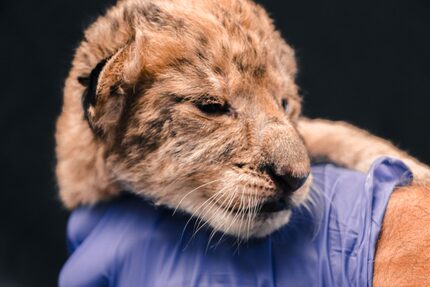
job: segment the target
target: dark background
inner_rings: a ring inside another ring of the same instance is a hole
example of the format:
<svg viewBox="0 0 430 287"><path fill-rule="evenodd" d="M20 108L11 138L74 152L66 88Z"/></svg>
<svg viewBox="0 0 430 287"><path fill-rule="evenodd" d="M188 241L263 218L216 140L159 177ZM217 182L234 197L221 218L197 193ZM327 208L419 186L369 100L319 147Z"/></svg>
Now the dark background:
<svg viewBox="0 0 430 287"><path fill-rule="evenodd" d="M0 0L0 176L0 286L55 286L58 273L66 258L65 233L67 212L62 209L58 199L53 171L55 162L53 133L55 120L60 111L63 85L75 48L79 42L84 28L115 0L47 0L43 1L21 0ZM268 1L261 1L271 13L286 39L296 49L300 67L299 81L305 100L305 113L310 116L346 120L389 139L428 163L430 162L430 138L428 133L430 94L430 2L423 0L392 1L386 0L360 1L329 0L319 1Z"/></svg>

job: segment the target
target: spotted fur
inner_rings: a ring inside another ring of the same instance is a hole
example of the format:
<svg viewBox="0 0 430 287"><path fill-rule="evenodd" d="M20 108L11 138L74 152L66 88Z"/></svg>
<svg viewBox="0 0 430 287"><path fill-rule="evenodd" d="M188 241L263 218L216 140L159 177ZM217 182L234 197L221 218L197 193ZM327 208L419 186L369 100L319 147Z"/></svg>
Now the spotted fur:
<svg viewBox="0 0 430 287"><path fill-rule="evenodd" d="M309 172L309 157L302 135L312 155L314 149L312 139L306 131L312 131L311 122L303 121L301 135L297 129L301 104L295 83L296 65L293 51L276 30L266 12L259 5L247 0L124 0L119 2L87 29L83 40L77 50L64 92L64 106L57 124L57 174L62 200L68 208L99 202L126 190L140 194L155 202L192 213L218 230L244 238L267 235L289 221L290 210L262 214L259 209L266 200L283 196L289 205L299 205L305 201L311 177L298 191L283 193L263 167L270 166L276 174L288 174L295 177L305 177ZM332 146L324 155L335 153Z"/></svg>

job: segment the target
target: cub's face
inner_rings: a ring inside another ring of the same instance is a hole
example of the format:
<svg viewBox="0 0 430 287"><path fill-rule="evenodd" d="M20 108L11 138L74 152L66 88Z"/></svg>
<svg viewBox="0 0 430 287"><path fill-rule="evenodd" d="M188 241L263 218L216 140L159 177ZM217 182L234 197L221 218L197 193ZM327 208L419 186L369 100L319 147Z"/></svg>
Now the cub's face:
<svg viewBox="0 0 430 287"><path fill-rule="evenodd" d="M295 122L300 112L300 101L294 81L295 65L292 51L274 29L264 10L251 2L239 0L233 1L133 1L121 2L93 25L86 33L86 39L79 48L75 62L76 76L72 85L81 90L86 125L90 128L98 145L103 148L105 164L115 182L124 188L151 199L155 202L193 214L217 230L244 238L267 235L289 221L290 208L305 201L309 184L309 161L306 149L295 127Z"/></svg>

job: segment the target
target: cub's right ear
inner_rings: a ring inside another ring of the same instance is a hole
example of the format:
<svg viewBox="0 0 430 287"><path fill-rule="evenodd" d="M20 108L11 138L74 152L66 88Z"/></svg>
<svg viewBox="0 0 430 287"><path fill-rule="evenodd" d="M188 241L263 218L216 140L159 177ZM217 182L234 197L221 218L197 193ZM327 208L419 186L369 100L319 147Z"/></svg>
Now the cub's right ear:
<svg viewBox="0 0 430 287"><path fill-rule="evenodd" d="M110 58L106 58L99 62L96 66L91 72L89 76L81 76L77 78L80 84L86 87L81 99L84 112L84 116L87 121L90 119L88 115L90 106L94 107L96 103L96 95L99 76L102 70L106 64L109 59Z"/></svg>
<svg viewBox="0 0 430 287"><path fill-rule="evenodd" d="M96 137L103 140L109 140L113 132L112 131L118 123L123 109L126 95L123 88L124 84L124 65L127 60L131 50L130 44L118 50L113 56L102 60L96 65L88 76L78 77L79 83L86 87L82 97L82 106L84 113L84 117Z"/></svg>

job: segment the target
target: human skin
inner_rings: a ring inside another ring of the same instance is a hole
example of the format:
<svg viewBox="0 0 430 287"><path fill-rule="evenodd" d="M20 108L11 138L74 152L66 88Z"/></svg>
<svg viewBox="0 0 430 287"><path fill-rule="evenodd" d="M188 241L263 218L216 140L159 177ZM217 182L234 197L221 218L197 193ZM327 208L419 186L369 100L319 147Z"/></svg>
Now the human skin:
<svg viewBox="0 0 430 287"><path fill-rule="evenodd" d="M420 186L416 185L399 188L393 192L387 207L379 240L377 244L374 266L374 274L373 283L375 287L394 286L430 286L430 186Z"/></svg>

